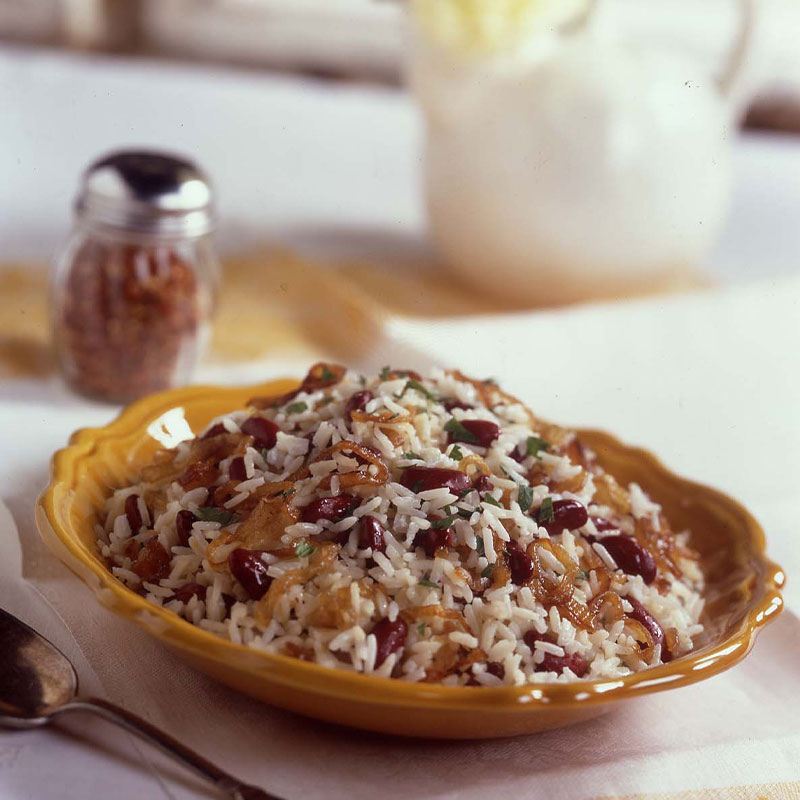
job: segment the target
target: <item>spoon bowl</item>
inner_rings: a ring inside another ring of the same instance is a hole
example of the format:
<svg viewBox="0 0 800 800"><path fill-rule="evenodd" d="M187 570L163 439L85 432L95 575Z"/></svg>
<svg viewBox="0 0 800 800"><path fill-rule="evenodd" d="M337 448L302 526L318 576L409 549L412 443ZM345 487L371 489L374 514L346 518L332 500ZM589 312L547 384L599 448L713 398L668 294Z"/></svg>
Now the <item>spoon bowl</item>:
<svg viewBox="0 0 800 800"><path fill-rule="evenodd" d="M74 667L66 656L49 641L11 614L0 608L0 641L3 645L0 655L0 727L24 729L42 726L63 713L84 711L97 714L146 740L210 781L221 791L238 800L278 800L259 788L241 782L138 716L103 700L94 698L78 699L78 679Z"/></svg>
<svg viewBox="0 0 800 800"><path fill-rule="evenodd" d="M0 659L0 725L23 728L34 727L47 723L49 717L76 697L78 685L77 675L72 665L63 653L36 632L4 610L0 609L0 639L3 643L3 655Z"/></svg>

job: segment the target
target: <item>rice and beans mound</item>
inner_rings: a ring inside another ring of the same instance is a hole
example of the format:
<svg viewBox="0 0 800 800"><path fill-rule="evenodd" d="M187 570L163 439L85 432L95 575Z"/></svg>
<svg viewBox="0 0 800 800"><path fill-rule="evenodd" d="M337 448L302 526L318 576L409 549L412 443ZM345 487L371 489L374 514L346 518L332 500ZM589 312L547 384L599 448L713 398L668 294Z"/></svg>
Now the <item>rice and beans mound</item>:
<svg viewBox="0 0 800 800"><path fill-rule="evenodd" d="M131 486L117 490L106 503L104 525L97 525L98 545L114 575L145 597L206 630L237 643L349 671L447 685L492 686L616 677L666 662L689 651L700 626L702 575L685 533L673 532L659 506L636 484L621 487L572 432L544 422L491 381L475 381L457 372L433 371L429 377L387 367L370 379L334 364L316 364L296 391L281 397L254 397L246 408L215 419L195 438L158 453Z"/></svg>

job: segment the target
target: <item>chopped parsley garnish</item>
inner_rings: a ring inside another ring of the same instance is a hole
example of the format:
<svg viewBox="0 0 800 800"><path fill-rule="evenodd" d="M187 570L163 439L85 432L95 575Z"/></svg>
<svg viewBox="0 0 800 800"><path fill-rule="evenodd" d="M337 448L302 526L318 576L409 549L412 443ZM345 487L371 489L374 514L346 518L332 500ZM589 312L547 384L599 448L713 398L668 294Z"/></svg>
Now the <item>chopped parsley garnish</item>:
<svg viewBox="0 0 800 800"><path fill-rule="evenodd" d="M451 450L450 449L449 457L456 461L460 461L463 457L463 453L457 444L453 446Z"/></svg>
<svg viewBox="0 0 800 800"><path fill-rule="evenodd" d="M329 370L327 366L323 365L321 372L321 379L326 382L335 380L335 374L330 370Z"/></svg>
<svg viewBox="0 0 800 800"><path fill-rule="evenodd" d="M295 548L295 556L302 558L309 557L315 552L315 548L307 542L303 541L298 544Z"/></svg>
<svg viewBox="0 0 800 800"><path fill-rule="evenodd" d="M291 414L302 413L308 409L308 405L302 401L297 402L293 403L286 407L286 413Z"/></svg>
<svg viewBox="0 0 800 800"><path fill-rule="evenodd" d="M463 519L469 520L474 512L468 509L464 509L456 506L456 514Z"/></svg>
<svg viewBox="0 0 800 800"><path fill-rule="evenodd" d="M539 437L531 436L526 439L526 456L538 456L539 452L543 450L546 451L550 448L550 443Z"/></svg>
<svg viewBox="0 0 800 800"><path fill-rule="evenodd" d="M425 396L428 400L435 400L437 399L436 395L427 389L418 381L414 379L409 379L400 393L395 395L395 399L401 399L410 388L417 391Z"/></svg>
<svg viewBox="0 0 800 800"><path fill-rule="evenodd" d="M263 448L260 452L263 459L266 463L268 457L269 451L269 449L265 448Z"/></svg>
<svg viewBox="0 0 800 800"><path fill-rule="evenodd" d="M494 564L489 564L481 573L481 577L485 579L491 579L493 574L494 568Z"/></svg>
<svg viewBox="0 0 800 800"><path fill-rule="evenodd" d="M417 625L417 631L419 636L421 637L425 635L425 631L426 625L423 621Z"/></svg>
<svg viewBox="0 0 800 800"><path fill-rule="evenodd" d="M546 497L542 502L538 514L538 522L543 523L554 521L553 501L551 497Z"/></svg>
<svg viewBox="0 0 800 800"><path fill-rule="evenodd" d="M580 569L576 575L576 580L585 581L589 581L589 574L585 569Z"/></svg>
<svg viewBox="0 0 800 800"><path fill-rule="evenodd" d="M532 504L533 496L533 489L529 486L519 486L518 491L518 502L521 512L527 512Z"/></svg>
<svg viewBox="0 0 800 800"><path fill-rule="evenodd" d="M475 549L479 556L484 557L485 555L485 549L484 542L482 537L476 537L476 545Z"/></svg>
<svg viewBox="0 0 800 800"><path fill-rule="evenodd" d="M441 530L449 528L452 524L455 518L455 514L451 514L443 518L431 520L431 528Z"/></svg>
<svg viewBox="0 0 800 800"><path fill-rule="evenodd" d="M420 479L412 484L411 491L415 494L419 492L424 484L424 480Z"/></svg>
<svg viewBox="0 0 800 800"><path fill-rule="evenodd" d="M381 368L379 376L381 381L387 381L391 372L391 367L387 365Z"/></svg>
<svg viewBox="0 0 800 800"><path fill-rule="evenodd" d="M273 498L284 496L289 496L295 493L296 489L294 488L287 488L289 489L282 490L270 496Z"/></svg>
<svg viewBox="0 0 800 800"><path fill-rule="evenodd" d="M483 501L493 506L502 508L501 503L497 500L489 493L485 492L482 496Z"/></svg>
<svg viewBox="0 0 800 800"><path fill-rule="evenodd" d="M424 577L420 581L419 579L419 584L427 587L439 589L439 585L435 583L430 580L430 573L426 573Z"/></svg>
<svg viewBox="0 0 800 800"><path fill-rule="evenodd" d="M404 390L410 388L417 391L425 396L431 400L436 400L437 398L435 394L427 389L417 380L412 379L407 382Z"/></svg>
<svg viewBox="0 0 800 800"><path fill-rule="evenodd" d="M238 521L238 516L227 510L214 507L203 507L198 509L196 515L201 521L214 522L218 523L224 527Z"/></svg>
<svg viewBox="0 0 800 800"><path fill-rule="evenodd" d="M452 435L453 440L466 443L476 443L480 439L455 418L451 418L444 426L444 430Z"/></svg>
<svg viewBox="0 0 800 800"><path fill-rule="evenodd" d="M421 456L413 451L409 451L402 454L401 458L408 460L421 460Z"/></svg>

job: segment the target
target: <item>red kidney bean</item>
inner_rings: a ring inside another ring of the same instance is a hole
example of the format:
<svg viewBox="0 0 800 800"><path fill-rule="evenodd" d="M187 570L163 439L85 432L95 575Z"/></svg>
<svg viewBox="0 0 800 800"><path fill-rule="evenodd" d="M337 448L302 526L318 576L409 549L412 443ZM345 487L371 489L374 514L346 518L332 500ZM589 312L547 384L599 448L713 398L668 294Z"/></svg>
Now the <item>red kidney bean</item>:
<svg viewBox="0 0 800 800"><path fill-rule="evenodd" d="M204 440L212 438L226 433L227 431L225 427L222 423L215 423L211 428L206 431L201 438Z"/></svg>
<svg viewBox="0 0 800 800"><path fill-rule="evenodd" d="M198 519L192 512L184 509L178 512L175 521L179 542L183 546L187 546L191 535L193 523Z"/></svg>
<svg viewBox="0 0 800 800"><path fill-rule="evenodd" d="M320 519L334 522L346 517L358 503L358 498L348 494L344 494L334 497L318 498L302 509L302 521L316 523Z"/></svg>
<svg viewBox="0 0 800 800"><path fill-rule="evenodd" d="M471 488L470 481L466 474L458 470L434 467L412 466L405 469L401 477L401 484L415 492L439 488L447 488L454 494L459 495Z"/></svg>
<svg viewBox="0 0 800 800"><path fill-rule="evenodd" d="M531 629L524 634L523 639L526 645L533 651L536 641L550 641L552 637L549 633L542 634L533 629Z"/></svg>
<svg viewBox="0 0 800 800"><path fill-rule="evenodd" d="M602 531L619 529L619 525L616 524L605 518L601 517L592 517L592 521L594 524L597 531Z"/></svg>
<svg viewBox="0 0 800 800"><path fill-rule="evenodd" d="M235 597L227 593L222 593L221 598L224 604L226 612L226 616L230 615L233 606L237 601Z"/></svg>
<svg viewBox="0 0 800 800"><path fill-rule="evenodd" d="M367 389L354 393L347 402L345 408L345 412L348 417L354 411L364 411L366 406L374 397L373 393Z"/></svg>
<svg viewBox="0 0 800 800"><path fill-rule="evenodd" d="M563 656L557 656L550 653L545 653L541 664L536 665L535 671L541 671L561 673L568 667L574 672L577 677L583 677L588 670L589 662L584 658L576 654L572 654Z"/></svg>
<svg viewBox="0 0 800 800"><path fill-rule="evenodd" d="M586 509L580 502L569 499L555 500L552 505L553 513L553 520L539 523L552 535L557 535L561 533L565 530L574 530L583 526L588 520L588 514Z"/></svg>
<svg viewBox="0 0 800 800"><path fill-rule="evenodd" d="M251 599L258 600L264 596L272 583L272 579L267 573L267 567L261 558L260 552L241 548L237 548L229 555L229 565L233 576L243 587Z"/></svg>
<svg viewBox="0 0 800 800"><path fill-rule="evenodd" d="M386 545L384 537L385 530L383 526L374 516L366 515L361 520L359 524L358 535L358 547L361 549L371 548L373 552L379 552L384 553L386 549Z"/></svg>
<svg viewBox="0 0 800 800"><path fill-rule="evenodd" d="M552 671L560 673L568 666L578 677L582 677L588 669L589 664L587 660L576 654L558 656L548 653L544 653L543 661L535 667L535 671ZM523 639L533 653L535 649L535 643L539 641L555 643L555 637L550 631L542 634L532 629L525 633Z"/></svg>
<svg viewBox="0 0 800 800"><path fill-rule="evenodd" d="M374 627L372 631L377 641L377 650L375 662L375 667L379 667L390 654L403 648L407 634L407 624L399 615L393 622L387 616L380 620Z"/></svg>
<svg viewBox="0 0 800 800"><path fill-rule="evenodd" d="M659 623L644 607L644 606L632 597L623 598L632 606L632 611L628 613L628 616L642 624L648 631L653 639L654 643L661 645L661 657L663 662L666 663L672 660L673 655L667 647L662 627Z"/></svg>
<svg viewBox="0 0 800 800"><path fill-rule="evenodd" d="M527 453L525 443L521 444L523 445L519 445L510 451L508 455L513 459L519 463L521 463L527 458Z"/></svg>
<svg viewBox="0 0 800 800"><path fill-rule="evenodd" d="M502 680L505 676L505 672L504 665L498 662L488 662L486 666L486 672Z"/></svg>
<svg viewBox="0 0 800 800"><path fill-rule="evenodd" d="M434 558L436 550L443 547L448 547L452 545L453 537L452 529L438 529L430 528L426 530L420 530L416 534L412 544L416 547L422 547L429 558Z"/></svg>
<svg viewBox="0 0 800 800"><path fill-rule="evenodd" d="M451 412L455 409L459 409L468 410L474 407L461 401L451 398L442 401L443 405L447 411Z"/></svg>
<svg viewBox="0 0 800 800"><path fill-rule="evenodd" d="M629 575L640 575L645 583L649 585L654 581L657 573L657 566L654 557L633 538L622 534L605 536L595 540L605 548L622 571Z"/></svg>
<svg viewBox="0 0 800 800"><path fill-rule="evenodd" d="M483 447L489 447L492 442L499 437L500 431L500 427L496 424L487 420L479 420L469 419L460 421L461 425L469 434L461 433L457 431L448 433L448 442L452 443L455 442L470 443Z"/></svg>
<svg viewBox="0 0 800 800"><path fill-rule="evenodd" d="M517 542L512 540L506 543L505 547L508 558L509 569L511 573L511 581L516 585L522 585L528 581L533 575L533 562L530 557Z"/></svg>
<svg viewBox="0 0 800 800"><path fill-rule="evenodd" d="M241 426L242 432L253 437L257 446L261 448L270 449L275 445L279 428L274 422L263 417L255 416L250 416Z"/></svg>
<svg viewBox="0 0 800 800"><path fill-rule="evenodd" d="M139 499L139 494L131 494L126 498L124 506L124 511L133 535L138 534L142 528L143 522L138 503Z"/></svg>
<svg viewBox="0 0 800 800"><path fill-rule="evenodd" d="M473 488L480 493L492 491L493 487L488 475L482 474L473 482Z"/></svg>
<svg viewBox="0 0 800 800"><path fill-rule="evenodd" d="M197 596L200 600L205 600L206 597L207 587L197 583L188 583L176 589L172 599L180 600L181 602L188 603L193 596Z"/></svg>
<svg viewBox="0 0 800 800"><path fill-rule="evenodd" d="M230 480L240 482L246 480L246 469L244 459L243 457L236 457L229 463L229 476Z"/></svg>

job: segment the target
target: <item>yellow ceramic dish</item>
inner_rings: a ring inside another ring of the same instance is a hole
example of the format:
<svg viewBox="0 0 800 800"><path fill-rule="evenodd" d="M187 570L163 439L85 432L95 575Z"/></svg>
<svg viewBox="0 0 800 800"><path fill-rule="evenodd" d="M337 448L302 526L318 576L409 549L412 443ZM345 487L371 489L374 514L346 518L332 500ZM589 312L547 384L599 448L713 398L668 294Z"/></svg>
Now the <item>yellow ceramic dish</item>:
<svg viewBox="0 0 800 800"><path fill-rule="evenodd" d="M53 552L93 590L101 604L143 628L193 666L233 688L270 703L330 722L396 734L449 738L499 737L533 732L577 722L602 714L623 700L700 681L734 665L749 652L759 629L782 609L783 571L766 557L763 530L739 503L712 489L674 476L651 453L624 445L610 435L595 431L580 431L581 436L597 453L601 464L623 482L635 480L662 506L675 529L689 528L707 578L705 630L692 653L671 663L614 680L492 688L448 687L351 674L280 655L265 653L225 641L146 601L112 576L97 553L93 528L97 509L113 488L124 485L160 445L171 446L206 425L213 417L245 405L249 397L287 392L297 384L287 381L236 388L192 387L152 395L132 405L107 427L75 432L68 447L54 454L51 483L40 497L36 511L40 533Z"/></svg>

